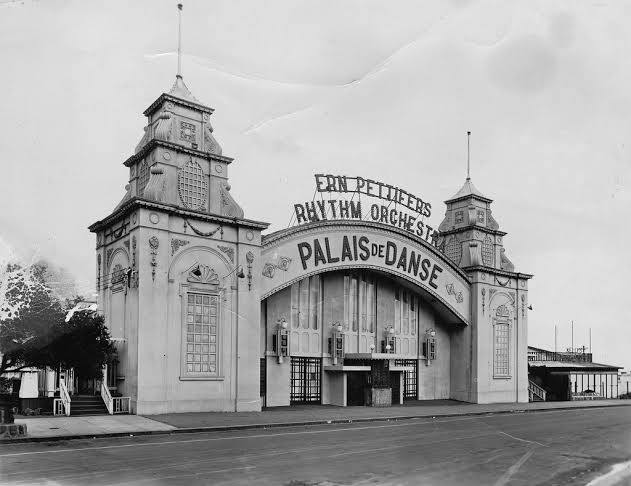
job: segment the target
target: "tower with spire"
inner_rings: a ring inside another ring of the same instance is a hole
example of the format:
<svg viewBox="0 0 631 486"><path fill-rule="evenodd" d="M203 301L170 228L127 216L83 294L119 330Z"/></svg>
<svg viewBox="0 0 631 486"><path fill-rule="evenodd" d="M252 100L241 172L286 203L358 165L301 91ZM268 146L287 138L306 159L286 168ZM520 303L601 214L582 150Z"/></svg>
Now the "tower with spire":
<svg viewBox="0 0 631 486"><path fill-rule="evenodd" d="M528 401L527 346L528 300L528 280L533 276L515 271L515 267L506 255L503 240L506 233L501 230L491 211L492 200L477 189L471 180L468 155L466 180L458 192L445 201L446 207L445 216L439 227L439 245L446 256L466 272L471 282L471 325L453 335L453 343L471 364L469 381L460 385L462 393L451 398L478 403L491 403L505 400L507 394L514 393L514 402Z"/></svg>
<svg viewBox="0 0 631 486"><path fill-rule="evenodd" d="M259 349L260 301L256 275L260 274L261 231L269 224L246 219L243 210L231 195L228 174L233 159L223 154L210 122L213 109L195 98L183 80L178 55L178 72L170 91L161 94L144 112L147 120L143 135L133 154L124 161L130 175L123 198L109 215L88 227L96 236L96 274L99 307L117 347L117 356L108 375L109 387L118 394L131 396L132 413L147 414L187 411L221 411L260 410L258 357L245 350Z"/></svg>

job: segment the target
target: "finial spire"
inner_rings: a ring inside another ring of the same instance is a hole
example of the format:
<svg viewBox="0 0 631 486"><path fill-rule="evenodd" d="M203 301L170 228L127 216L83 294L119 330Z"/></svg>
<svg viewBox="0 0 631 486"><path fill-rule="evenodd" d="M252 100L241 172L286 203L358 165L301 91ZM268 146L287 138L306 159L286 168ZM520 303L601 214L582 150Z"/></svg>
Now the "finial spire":
<svg viewBox="0 0 631 486"><path fill-rule="evenodd" d="M470 139L471 131L467 131L467 181L471 180L470 179Z"/></svg>
<svg viewBox="0 0 631 486"><path fill-rule="evenodd" d="M183 5L182 3L178 3L177 5L178 9L178 24L179 22L178 29L178 58L177 77L182 77L181 74L181 28L182 24L181 22Z"/></svg>

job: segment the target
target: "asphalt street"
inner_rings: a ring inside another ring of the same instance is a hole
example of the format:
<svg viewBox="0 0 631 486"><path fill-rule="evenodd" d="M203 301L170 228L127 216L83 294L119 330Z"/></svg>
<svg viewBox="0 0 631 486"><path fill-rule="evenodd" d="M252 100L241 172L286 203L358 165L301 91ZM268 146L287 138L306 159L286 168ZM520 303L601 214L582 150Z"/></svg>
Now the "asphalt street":
<svg viewBox="0 0 631 486"><path fill-rule="evenodd" d="M247 484L300 486L367 485L555 485L584 484L606 473L614 465L631 459L631 406L602 409L567 410L436 419L419 419L388 422L247 430L217 433L201 433L0 445L0 480L1 484L94 485L107 484L188 485L192 484L235 485Z"/></svg>

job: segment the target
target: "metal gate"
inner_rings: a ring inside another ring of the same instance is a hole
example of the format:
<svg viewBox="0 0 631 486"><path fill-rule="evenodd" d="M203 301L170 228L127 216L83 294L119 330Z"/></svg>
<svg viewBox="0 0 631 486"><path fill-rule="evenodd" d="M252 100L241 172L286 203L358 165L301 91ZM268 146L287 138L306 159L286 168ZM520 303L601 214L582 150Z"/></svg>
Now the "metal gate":
<svg viewBox="0 0 631 486"><path fill-rule="evenodd" d="M299 357L291 357L291 387L290 400L291 404L310 403L321 403L321 358Z"/></svg>
<svg viewBox="0 0 631 486"><path fill-rule="evenodd" d="M401 366L410 367L413 369L404 371L404 395L403 393L404 400L411 399L416 400L418 395L417 394L417 368L418 364L417 360L395 360L395 366Z"/></svg>
<svg viewBox="0 0 631 486"><path fill-rule="evenodd" d="M260 395L262 407L266 407L266 358L260 358Z"/></svg>

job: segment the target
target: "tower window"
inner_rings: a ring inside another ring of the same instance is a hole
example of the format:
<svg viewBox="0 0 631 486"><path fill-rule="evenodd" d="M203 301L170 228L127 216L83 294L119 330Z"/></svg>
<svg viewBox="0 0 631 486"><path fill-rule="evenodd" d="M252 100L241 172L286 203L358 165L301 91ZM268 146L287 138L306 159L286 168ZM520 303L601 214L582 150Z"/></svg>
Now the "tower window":
<svg viewBox="0 0 631 486"><path fill-rule="evenodd" d="M193 376L200 374L217 374L218 368L218 296L194 293L188 293L186 311L186 340L185 369L187 374Z"/></svg>
<svg viewBox="0 0 631 486"><path fill-rule="evenodd" d="M139 165L138 169L137 190L137 195L142 196L149 179L149 171L147 163L144 159Z"/></svg>
<svg viewBox="0 0 631 486"><path fill-rule="evenodd" d="M191 159L178 171L178 190L181 201L187 207L191 209L201 209L205 204L207 196L207 184L206 177L200 165L195 161Z"/></svg>
<svg viewBox="0 0 631 486"><path fill-rule="evenodd" d="M510 378L510 325L506 322L497 322L494 324L493 335L493 372L494 378Z"/></svg>

